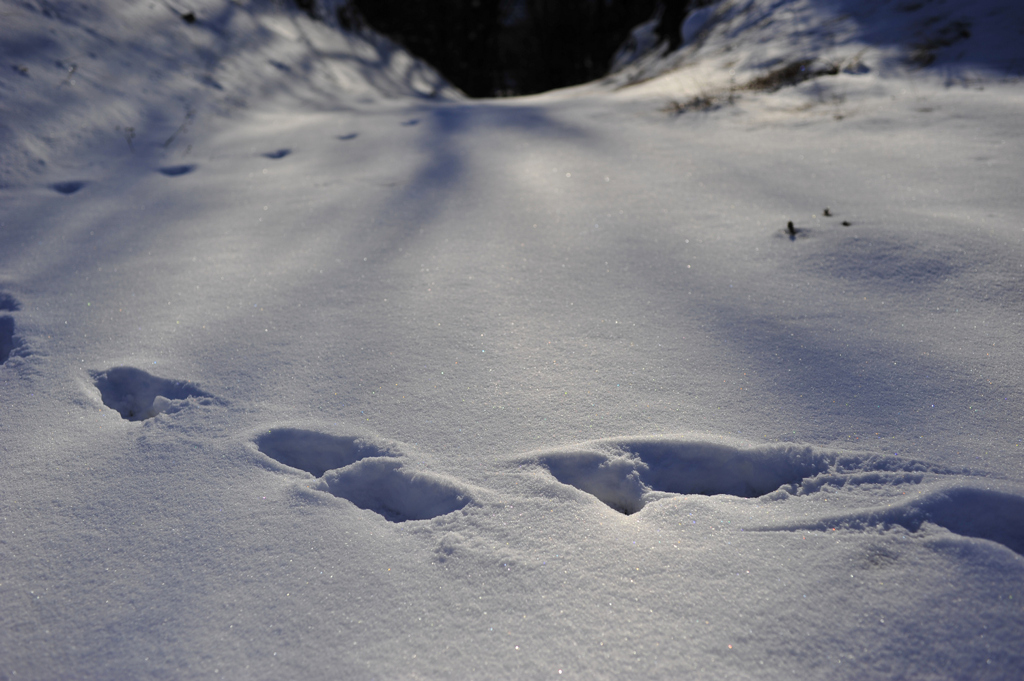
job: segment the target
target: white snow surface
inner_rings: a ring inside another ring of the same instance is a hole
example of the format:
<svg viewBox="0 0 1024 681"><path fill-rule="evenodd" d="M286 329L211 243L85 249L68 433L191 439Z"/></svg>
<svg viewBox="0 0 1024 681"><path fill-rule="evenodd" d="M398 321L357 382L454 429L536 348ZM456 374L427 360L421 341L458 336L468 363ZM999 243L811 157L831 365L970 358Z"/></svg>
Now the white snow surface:
<svg viewBox="0 0 1024 681"><path fill-rule="evenodd" d="M1007 1L723 0L678 53L643 57L600 82L529 98L468 101L429 68L377 36L343 34L273 2L3 0L0 13L0 679L145 679L650 678L737 679L1018 679L1024 676L1024 332L1023 8Z"/></svg>

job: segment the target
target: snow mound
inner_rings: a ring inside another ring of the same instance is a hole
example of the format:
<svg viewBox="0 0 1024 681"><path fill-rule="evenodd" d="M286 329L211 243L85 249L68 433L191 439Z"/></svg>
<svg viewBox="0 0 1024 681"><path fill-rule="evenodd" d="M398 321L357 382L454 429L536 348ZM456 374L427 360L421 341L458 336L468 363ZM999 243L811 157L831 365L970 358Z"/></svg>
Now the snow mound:
<svg viewBox="0 0 1024 681"><path fill-rule="evenodd" d="M828 470L831 462L827 456L808 447L784 445L746 449L717 443L660 438L602 440L583 444L574 450L542 453L531 461L545 468L559 481L593 495L612 508L628 515L639 511L649 502L670 494L729 495L748 498L759 497Z"/></svg>
<svg viewBox="0 0 1024 681"><path fill-rule="evenodd" d="M116 411L125 419L131 421L140 421L150 419L162 413L175 413L197 397L206 400L213 397L190 382L171 380L157 377L137 368L129 367L115 367L102 372L93 372L94 383L100 393L103 403L108 407Z"/></svg>
<svg viewBox="0 0 1024 681"><path fill-rule="evenodd" d="M282 428L273 430L256 438L255 443L260 452L287 466L305 471L316 477L321 477L327 471L348 466L362 459L370 457L390 457L399 455L386 445L378 445L354 436L342 437L319 432L292 428Z"/></svg>
<svg viewBox="0 0 1024 681"><path fill-rule="evenodd" d="M360 508L375 512L392 522L430 519L462 509L471 501L469 495L454 482L435 474L406 471L401 461L385 458L373 458L363 460L349 466L326 473L323 478L325 490L338 497L346 499Z"/></svg>
<svg viewBox="0 0 1024 681"><path fill-rule="evenodd" d="M929 492L902 504L861 510L820 519L812 523L801 523L758 529L791 531L796 530L829 531L844 529L861 531L877 527L888 529L893 526L900 526L911 532L917 532L928 523L940 526L955 534L999 543L1024 557L1024 496L1017 491L993 489L958 484L943 489Z"/></svg>

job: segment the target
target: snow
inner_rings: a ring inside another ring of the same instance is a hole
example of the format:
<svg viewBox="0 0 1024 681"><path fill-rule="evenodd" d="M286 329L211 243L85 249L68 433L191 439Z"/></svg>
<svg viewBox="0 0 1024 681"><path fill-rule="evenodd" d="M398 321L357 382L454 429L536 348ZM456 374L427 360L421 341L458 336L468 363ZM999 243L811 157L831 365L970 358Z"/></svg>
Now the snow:
<svg viewBox="0 0 1024 681"><path fill-rule="evenodd" d="M1024 467L1021 462L1024 240L1021 10L1015 2L751 1L718 3L694 40L672 55L646 54L600 82L522 99L469 101L384 38L341 33L271 2L194 1L191 24L175 4L25 0L0 6L0 458L0 673L9 678L849 678L1020 678L1024 665Z"/></svg>

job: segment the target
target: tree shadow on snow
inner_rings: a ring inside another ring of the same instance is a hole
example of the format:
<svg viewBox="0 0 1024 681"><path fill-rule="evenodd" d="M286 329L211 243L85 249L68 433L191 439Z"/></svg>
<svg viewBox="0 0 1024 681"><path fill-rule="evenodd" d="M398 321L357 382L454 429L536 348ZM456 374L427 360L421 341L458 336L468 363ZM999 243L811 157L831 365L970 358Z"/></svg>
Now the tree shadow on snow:
<svg viewBox="0 0 1024 681"><path fill-rule="evenodd" d="M382 215L392 216L397 212L403 219L396 221L407 226L396 230L382 255L397 254L399 247L422 230L429 231L430 224L444 209L452 195L472 189L486 193L490 190L505 193L519 190L513 187L501 186L487 187L484 183L506 181L506 177L495 177L493 168L479 169L473 166L473 155L481 153L478 141L482 138L494 140L507 132L527 133L536 140L562 144L593 145L598 141L582 129L552 118L543 107L510 103L489 103L484 101L454 104L440 104L416 107L413 118L405 117L403 123L417 119L415 143L426 159L398 193L388 195L377 212ZM500 146L492 152L500 153Z"/></svg>

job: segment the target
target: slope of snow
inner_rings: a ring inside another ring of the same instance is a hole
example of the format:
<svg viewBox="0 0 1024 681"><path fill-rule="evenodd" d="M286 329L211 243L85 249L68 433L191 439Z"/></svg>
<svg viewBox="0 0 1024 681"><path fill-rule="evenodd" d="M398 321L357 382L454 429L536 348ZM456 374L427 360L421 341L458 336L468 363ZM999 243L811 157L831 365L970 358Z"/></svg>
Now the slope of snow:
<svg viewBox="0 0 1024 681"><path fill-rule="evenodd" d="M760 71L803 60L855 74L879 71L886 76L905 76L908 71L927 66L948 83L966 83L983 78L1017 80L1024 75L1024 59L1019 48L1024 12L1014 3L997 0L963 3L950 0L779 0L720 0L691 12L682 28L684 47L667 57L655 51L636 56L619 66L606 81L620 85L641 82L672 73L666 80L677 88L692 85L695 78L703 88L743 85ZM641 26L634 43L651 46L650 40L643 40L646 26Z"/></svg>
<svg viewBox="0 0 1024 681"><path fill-rule="evenodd" d="M20 183L41 173L89 169L94 177L113 156L158 149L184 154L190 140L188 133L215 120L240 116L253 109L293 110L304 105L327 109L349 108L389 99L413 96L448 98L459 96L431 69L380 37L339 34L299 13L275 9L274 3L257 1L199 2L186 6L170 2L88 3L23 0L5 2L2 25L4 70L0 78L0 184Z"/></svg>
<svg viewBox="0 0 1024 681"><path fill-rule="evenodd" d="M602 83L521 99L465 102L434 73L379 39L340 34L268 3L195 2L192 25L175 4L22 2L2 5L0 248L0 673L8 678L927 678L1019 678L1024 667L1024 491L1022 395L1024 236L1022 89L1002 56L1020 48L982 38L987 24L1010 36L1021 16L1015 3L928 3L913 11L886 2L751 2L719 5L700 43L666 57L641 59ZM946 45L922 68L894 15L972 21L960 62ZM814 68L836 58L851 68L813 77L778 69L799 61Z"/></svg>

